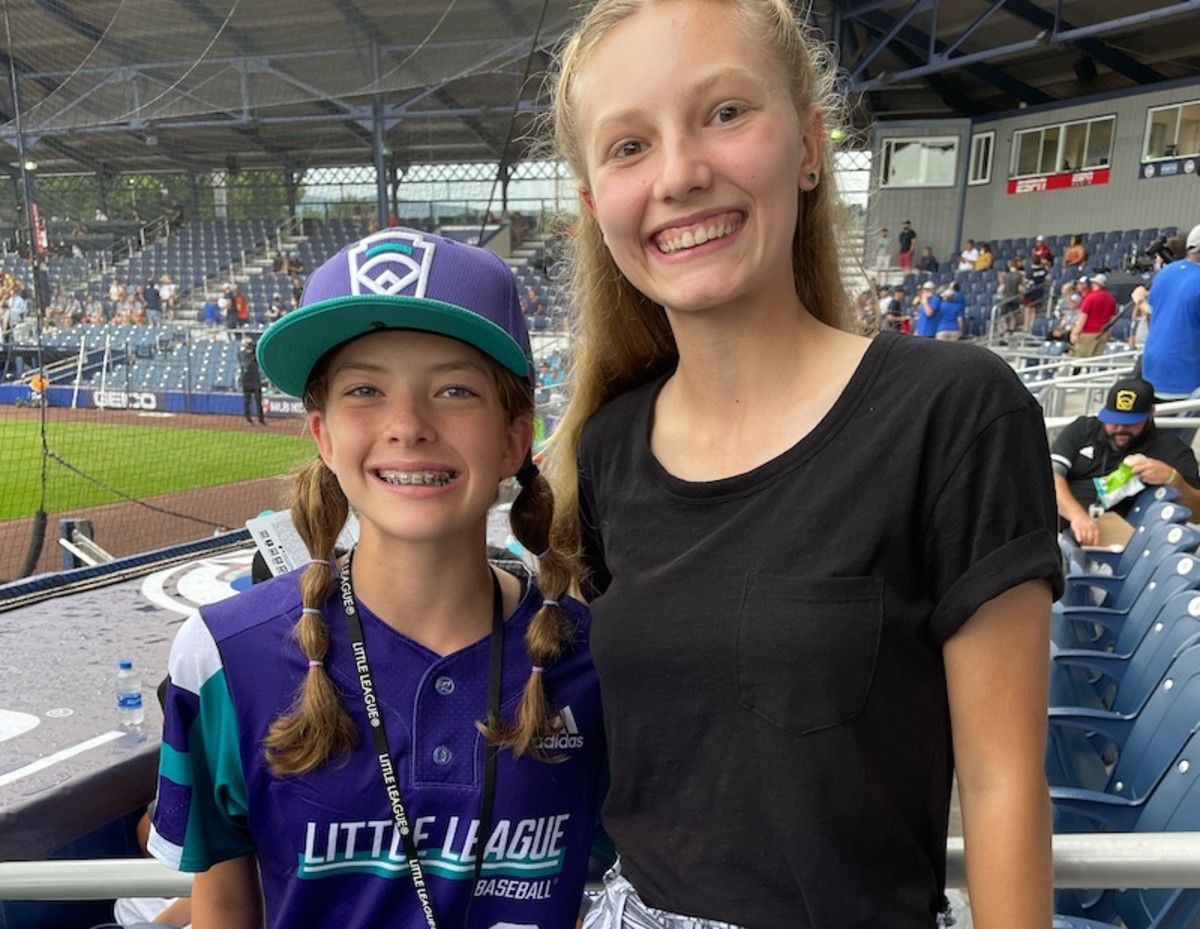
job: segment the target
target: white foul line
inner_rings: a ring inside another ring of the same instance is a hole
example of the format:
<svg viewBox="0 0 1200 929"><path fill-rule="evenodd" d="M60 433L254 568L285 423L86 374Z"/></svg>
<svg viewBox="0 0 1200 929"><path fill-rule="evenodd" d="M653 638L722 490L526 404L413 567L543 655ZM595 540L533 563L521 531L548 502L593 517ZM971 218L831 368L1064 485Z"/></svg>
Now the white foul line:
<svg viewBox="0 0 1200 929"><path fill-rule="evenodd" d="M120 738L127 734L121 731L113 730L67 748L27 765L0 776L0 789L16 781L50 767L55 764Z"/></svg>

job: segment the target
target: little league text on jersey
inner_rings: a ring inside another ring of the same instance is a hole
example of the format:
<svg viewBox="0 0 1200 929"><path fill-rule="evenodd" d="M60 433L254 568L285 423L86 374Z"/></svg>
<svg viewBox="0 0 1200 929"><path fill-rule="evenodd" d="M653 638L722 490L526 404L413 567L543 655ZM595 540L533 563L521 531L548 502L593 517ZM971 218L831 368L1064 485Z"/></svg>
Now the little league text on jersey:
<svg viewBox="0 0 1200 929"><path fill-rule="evenodd" d="M298 878L317 879L347 872L367 872L391 879L410 873L399 832L392 820L320 823L307 822L305 848L299 857ZM507 877L523 883L544 880L560 874L565 858L563 843L570 814L560 814L533 819L498 820L484 849L482 875L491 879ZM464 880L473 878L479 823L475 818L465 821L453 815L440 824L438 816L418 817L413 824L413 837L425 872L449 879ZM514 896L510 881L492 881L493 885L505 884L501 896Z"/></svg>

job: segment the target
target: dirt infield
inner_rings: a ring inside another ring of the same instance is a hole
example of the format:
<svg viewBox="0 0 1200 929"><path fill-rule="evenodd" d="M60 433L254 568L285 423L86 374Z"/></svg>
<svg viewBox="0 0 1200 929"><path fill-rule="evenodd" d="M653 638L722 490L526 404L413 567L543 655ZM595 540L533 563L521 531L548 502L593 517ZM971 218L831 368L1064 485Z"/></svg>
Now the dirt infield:
<svg viewBox="0 0 1200 929"><path fill-rule="evenodd" d="M194 489L149 498L142 502L120 502L50 514L35 573L62 570L64 549L58 545L59 519L64 516L92 519L96 544L114 556L124 556L210 536L220 528L237 528L265 509L280 508L287 485L286 475ZM48 429L58 422L100 422L179 429L198 429L238 431L266 431L276 434L300 435L305 430L302 418L270 418L266 426L250 425L240 416L185 414L150 414L131 411L55 408L48 410ZM30 518L0 522L0 582L16 579L27 555L34 520ZM0 416L16 419L36 419L40 415L38 410L0 408ZM142 503L181 515L175 516L153 510Z"/></svg>

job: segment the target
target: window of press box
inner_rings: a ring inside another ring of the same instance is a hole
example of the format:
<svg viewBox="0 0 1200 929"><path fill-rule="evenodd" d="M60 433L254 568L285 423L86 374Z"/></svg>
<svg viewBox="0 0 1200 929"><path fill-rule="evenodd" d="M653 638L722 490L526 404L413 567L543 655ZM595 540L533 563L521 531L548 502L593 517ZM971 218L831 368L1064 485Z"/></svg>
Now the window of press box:
<svg viewBox="0 0 1200 929"><path fill-rule="evenodd" d="M971 141L968 181L968 185L980 185L990 183L994 150L995 131L990 131L973 135Z"/></svg>
<svg viewBox="0 0 1200 929"><path fill-rule="evenodd" d="M1046 175L1109 166L1115 127L1115 116L1106 116L1093 119L1040 127L1014 132L1010 177L1015 178Z"/></svg>
<svg viewBox="0 0 1200 929"><path fill-rule="evenodd" d="M939 138L890 138L883 141L881 160L880 186L885 187L952 187L956 183L958 139L953 137Z"/></svg>
<svg viewBox="0 0 1200 929"><path fill-rule="evenodd" d="M1200 100L1148 109L1145 142L1142 160L1147 161L1165 158L1174 158L1200 154Z"/></svg>

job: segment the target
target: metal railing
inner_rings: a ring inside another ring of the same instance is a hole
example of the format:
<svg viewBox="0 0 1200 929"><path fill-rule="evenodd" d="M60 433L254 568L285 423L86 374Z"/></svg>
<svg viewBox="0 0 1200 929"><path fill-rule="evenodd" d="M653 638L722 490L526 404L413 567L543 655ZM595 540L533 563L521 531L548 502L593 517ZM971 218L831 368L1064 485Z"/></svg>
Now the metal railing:
<svg viewBox="0 0 1200 929"><path fill-rule="evenodd" d="M1053 839L1055 888L1200 888L1200 833L1127 833L1055 835ZM190 894L192 875L169 870L151 859L99 859L0 863L0 900L88 900L132 896L182 896ZM947 887L966 887L962 838L953 837L948 841Z"/></svg>

